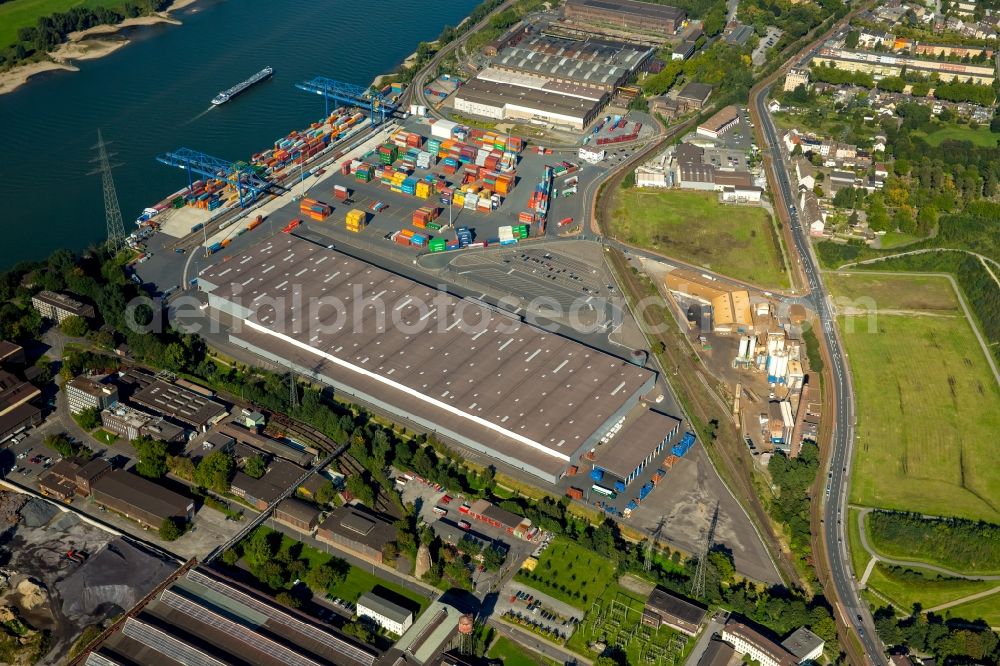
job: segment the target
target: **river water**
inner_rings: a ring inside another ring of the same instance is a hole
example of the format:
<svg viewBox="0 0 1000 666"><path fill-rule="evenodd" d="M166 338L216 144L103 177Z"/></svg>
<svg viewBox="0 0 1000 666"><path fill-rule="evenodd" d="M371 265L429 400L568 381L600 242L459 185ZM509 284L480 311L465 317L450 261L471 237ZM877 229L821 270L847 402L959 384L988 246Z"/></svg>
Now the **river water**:
<svg viewBox="0 0 1000 666"><path fill-rule="evenodd" d="M380 0L365 3L342 0L205 0L174 15L184 23L140 28L128 35L134 42L105 58L77 63L82 71L49 73L0 98L3 155L0 159L0 270L26 259L40 259L61 246L79 250L103 239L106 229L100 174L90 174L98 128L112 144L115 183L127 233L141 210L187 184L185 172L162 165L154 159L157 154L185 146L230 161L245 159L293 129L300 129L324 115L323 99L298 90L293 84L319 75L363 86L394 67L415 50L417 42L433 40L445 24L457 25L479 0ZM215 109L209 103L214 95L267 66L275 67L275 76Z"/></svg>

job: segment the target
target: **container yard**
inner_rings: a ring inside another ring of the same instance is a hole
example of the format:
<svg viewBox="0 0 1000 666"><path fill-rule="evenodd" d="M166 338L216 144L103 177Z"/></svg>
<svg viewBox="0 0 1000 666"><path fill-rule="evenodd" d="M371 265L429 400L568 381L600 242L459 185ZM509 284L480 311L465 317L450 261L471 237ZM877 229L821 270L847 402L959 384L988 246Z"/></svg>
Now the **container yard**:
<svg viewBox="0 0 1000 666"><path fill-rule="evenodd" d="M587 143L599 146L607 146L619 143L625 143L638 140L643 124L620 115L605 117L593 126Z"/></svg>

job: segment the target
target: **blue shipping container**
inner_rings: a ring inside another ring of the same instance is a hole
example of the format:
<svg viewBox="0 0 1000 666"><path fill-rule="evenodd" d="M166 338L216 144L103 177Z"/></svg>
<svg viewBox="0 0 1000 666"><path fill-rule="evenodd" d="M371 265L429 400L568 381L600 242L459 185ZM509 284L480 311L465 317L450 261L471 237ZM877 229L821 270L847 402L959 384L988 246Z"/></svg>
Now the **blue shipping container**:
<svg viewBox="0 0 1000 666"><path fill-rule="evenodd" d="M599 482L603 479L604 473L602 469L594 467L592 470L590 475L592 480Z"/></svg>
<svg viewBox="0 0 1000 666"><path fill-rule="evenodd" d="M625 483L622 481L616 481L614 485L614 489L619 492L624 492L626 487Z"/></svg>

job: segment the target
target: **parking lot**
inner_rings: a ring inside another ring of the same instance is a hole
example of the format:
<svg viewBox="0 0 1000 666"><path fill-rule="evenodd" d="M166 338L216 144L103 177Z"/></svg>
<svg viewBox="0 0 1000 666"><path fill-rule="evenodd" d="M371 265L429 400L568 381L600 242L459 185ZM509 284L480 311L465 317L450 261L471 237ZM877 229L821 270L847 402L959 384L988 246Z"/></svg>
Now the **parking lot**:
<svg viewBox="0 0 1000 666"><path fill-rule="evenodd" d="M546 628L557 633L564 639L568 639L584 616L584 612L526 585L510 581L501 591L495 607L495 614L502 615L510 611L532 625Z"/></svg>

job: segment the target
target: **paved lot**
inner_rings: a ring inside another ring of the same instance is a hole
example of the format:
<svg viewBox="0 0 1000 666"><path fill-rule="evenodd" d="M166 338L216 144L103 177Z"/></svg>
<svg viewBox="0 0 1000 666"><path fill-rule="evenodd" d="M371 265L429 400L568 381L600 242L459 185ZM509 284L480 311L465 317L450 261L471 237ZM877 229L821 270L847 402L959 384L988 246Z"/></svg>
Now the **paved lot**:
<svg viewBox="0 0 1000 666"><path fill-rule="evenodd" d="M571 635L575 628L574 620L582 621L584 612L551 597L531 587L512 581L503 587L497 600L494 612L495 616L502 616L509 610L513 611L539 625L558 632L567 638ZM518 592L529 595L533 598L530 606L528 601L515 597ZM542 612L554 615L554 617L545 617ZM534 600L541 601L539 606ZM515 601L510 601L513 596Z"/></svg>

